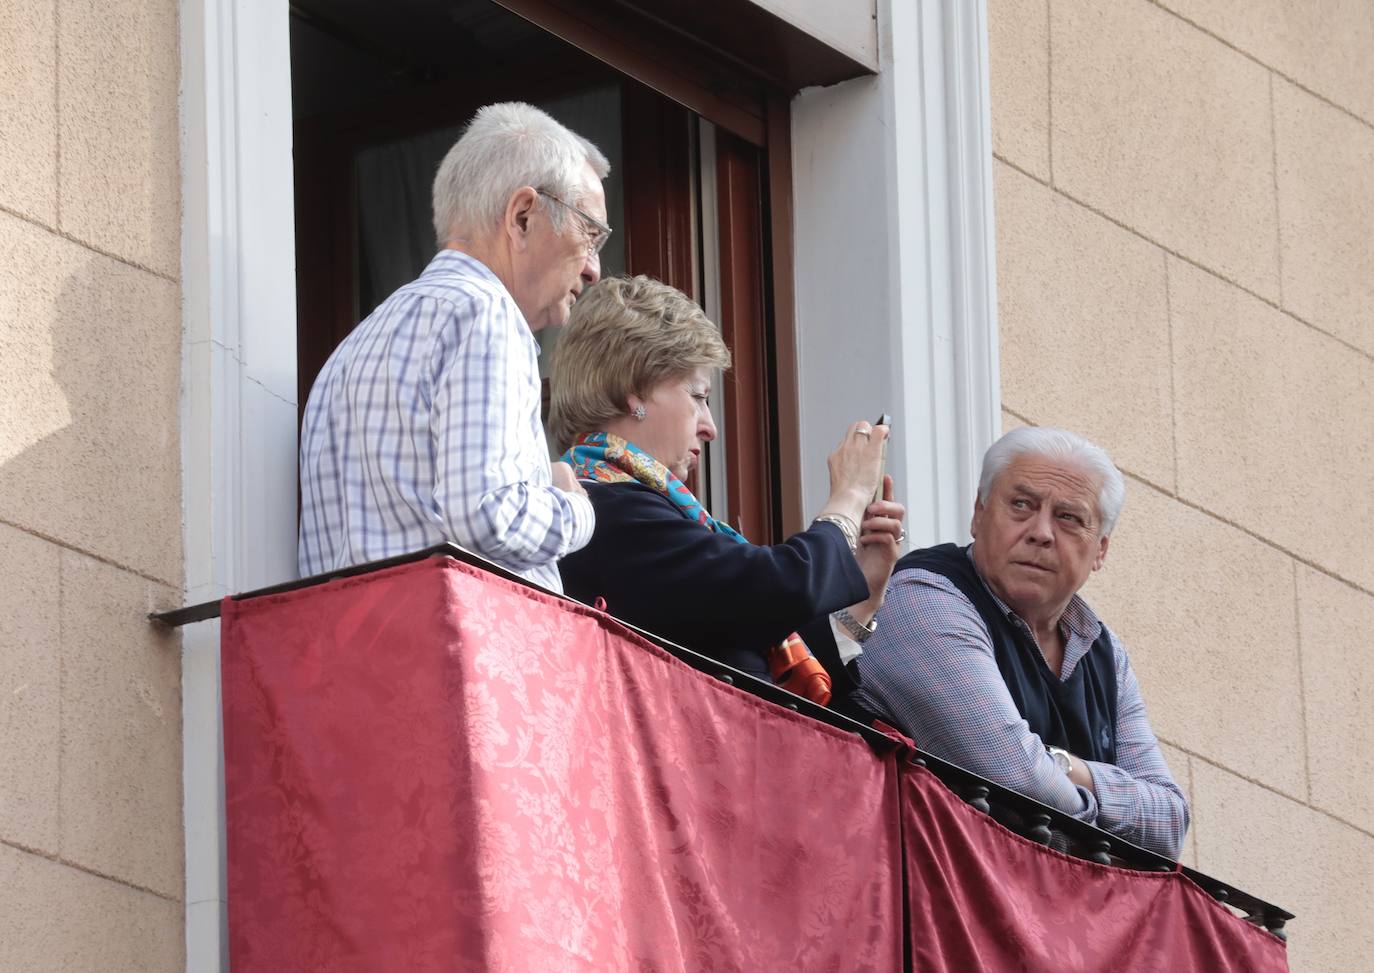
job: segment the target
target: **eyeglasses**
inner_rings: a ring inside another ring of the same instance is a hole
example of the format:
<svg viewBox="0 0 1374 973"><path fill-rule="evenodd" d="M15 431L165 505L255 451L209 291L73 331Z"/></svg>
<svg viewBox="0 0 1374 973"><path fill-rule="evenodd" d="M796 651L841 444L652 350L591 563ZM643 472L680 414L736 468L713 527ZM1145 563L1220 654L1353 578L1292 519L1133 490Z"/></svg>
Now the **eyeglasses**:
<svg viewBox="0 0 1374 973"><path fill-rule="evenodd" d="M559 204L578 216L583 221L585 230L588 235L587 248L588 257L599 254L605 245L613 231L609 225L591 216L552 193L542 189L537 189L539 194Z"/></svg>

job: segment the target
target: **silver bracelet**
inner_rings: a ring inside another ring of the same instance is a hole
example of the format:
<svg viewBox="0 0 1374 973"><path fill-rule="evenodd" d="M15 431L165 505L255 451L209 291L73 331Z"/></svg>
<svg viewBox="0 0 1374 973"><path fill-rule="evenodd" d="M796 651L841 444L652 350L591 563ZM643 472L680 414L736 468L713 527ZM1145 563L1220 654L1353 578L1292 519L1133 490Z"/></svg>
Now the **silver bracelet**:
<svg viewBox="0 0 1374 973"><path fill-rule="evenodd" d="M813 523L827 522L837 526L841 531L852 553L857 555L858 543L858 528L850 518L841 514L823 514L816 517Z"/></svg>
<svg viewBox="0 0 1374 973"><path fill-rule="evenodd" d="M847 632L855 642L862 643L868 639L877 629L876 615L866 625L861 623L846 609L840 609L832 615Z"/></svg>

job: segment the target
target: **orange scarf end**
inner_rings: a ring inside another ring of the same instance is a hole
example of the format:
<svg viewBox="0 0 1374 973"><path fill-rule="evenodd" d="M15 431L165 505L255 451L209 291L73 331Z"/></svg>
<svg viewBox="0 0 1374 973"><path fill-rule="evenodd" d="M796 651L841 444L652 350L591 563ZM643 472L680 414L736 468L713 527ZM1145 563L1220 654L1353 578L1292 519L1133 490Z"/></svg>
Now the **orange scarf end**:
<svg viewBox="0 0 1374 973"><path fill-rule="evenodd" d="M822 706L827 705L832 697L832 680L819 661L812 655L799 635L793 633L771 651L769 658L770 673L775 682L790 691Z"/></svg>

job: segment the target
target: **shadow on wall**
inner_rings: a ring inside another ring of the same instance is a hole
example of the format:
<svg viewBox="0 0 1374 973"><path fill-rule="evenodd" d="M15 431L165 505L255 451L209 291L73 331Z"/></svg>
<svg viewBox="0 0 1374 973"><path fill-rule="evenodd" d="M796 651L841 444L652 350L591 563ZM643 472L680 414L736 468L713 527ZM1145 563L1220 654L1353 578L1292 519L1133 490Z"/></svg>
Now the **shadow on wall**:
<svg viewBox="0 0 1374 973"><path fill-rule="evenodd" d="M0 431L0 518L179 586L181 530L178 416L181 332L177 284L62 242L46 261L20 260L16 266L50 267L59 283L52 293L38 274L19 281L21 313L8 339L0 337L0 349L14 343L14 359L0 373L12 375Z"/></svg>

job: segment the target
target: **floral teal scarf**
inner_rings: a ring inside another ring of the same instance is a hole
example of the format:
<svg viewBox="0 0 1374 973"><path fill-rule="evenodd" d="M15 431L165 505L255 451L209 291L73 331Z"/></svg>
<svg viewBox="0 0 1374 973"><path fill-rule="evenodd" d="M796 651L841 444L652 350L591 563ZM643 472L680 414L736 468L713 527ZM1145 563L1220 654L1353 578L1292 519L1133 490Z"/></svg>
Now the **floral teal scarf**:
<svg viewBox="0 0 1374 973"><path fill-rule="evenodd" d="M713 518L682 481L654 457L632 443L618 436L599 432L583 435L561 458L572 466L576 478L598 482L639 482L665 495L684 516L740 543L747 543L746 539L727 524Z"/></svg>

